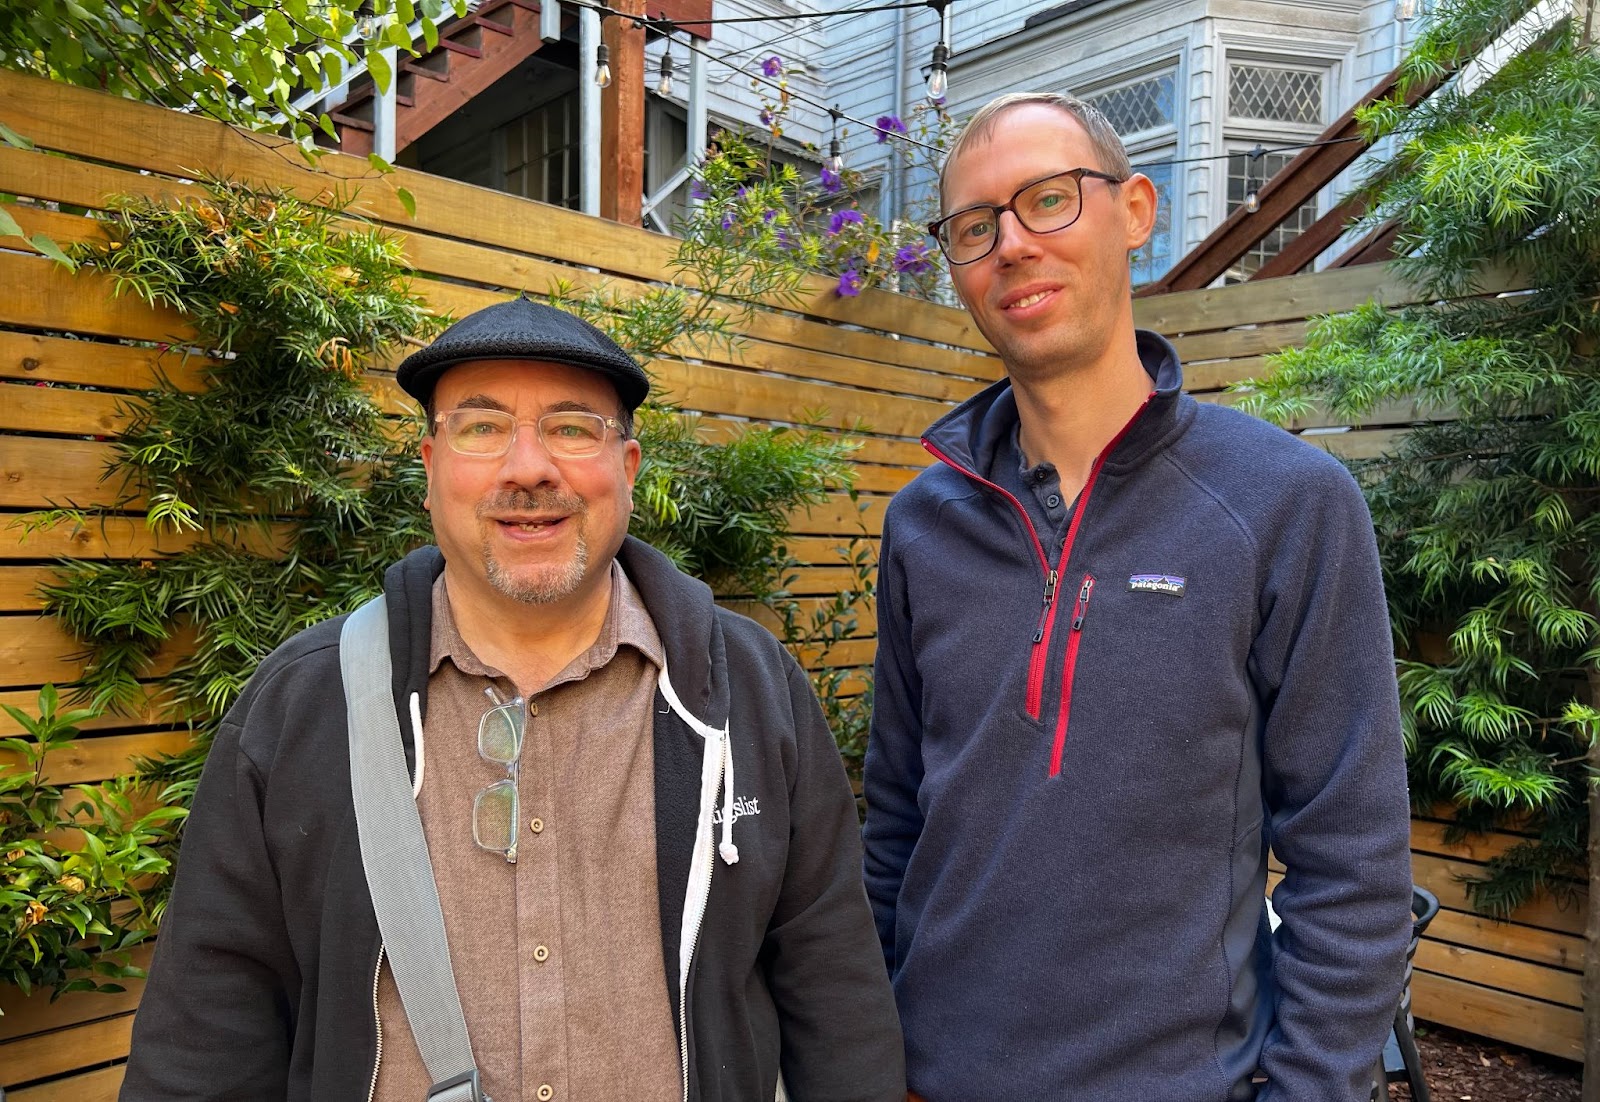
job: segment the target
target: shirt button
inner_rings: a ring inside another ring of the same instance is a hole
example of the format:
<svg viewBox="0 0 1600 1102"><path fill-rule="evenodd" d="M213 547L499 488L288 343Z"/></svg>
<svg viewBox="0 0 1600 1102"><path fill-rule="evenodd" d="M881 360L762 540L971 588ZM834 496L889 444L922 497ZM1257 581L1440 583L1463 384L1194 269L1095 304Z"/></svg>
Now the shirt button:
<svg viewBox="0 0 1600 1102"><path fill-rule="evenodd" d="M549 1084L542 1084L537 1088L536 1095L540 1102L549 1102L553 1097L553 1090Z"/></svg>
<svg viewBox="0 0 1600 1102"><path fill-rule="evenodd" d="M1051 508L1058 507L1061 503L1060 496L1052 494L1047 497L1046 502L1047 506Z"/></svg>
<svg viewBox="0 0 1600 1102"><path fill-rule="evenodd" d="M535 947L533 951L533 956L536 962L544 963L548 958L549 952L547 947L541 944Z"/></svg>
<svg viewBox="0 0 1600 1102"><path fill-rule="evenodd" d="M529 822L529 827L532 833L537 834L541 833L544 828L544 825L541 818L534 818Z"/></svg>
<svg viewBox="0 0 1600 1102"><path fill-rule="evenodd" d="M528 705L528 714L531 716L538 716L538 706L536 702L530 701Z"/></svg>

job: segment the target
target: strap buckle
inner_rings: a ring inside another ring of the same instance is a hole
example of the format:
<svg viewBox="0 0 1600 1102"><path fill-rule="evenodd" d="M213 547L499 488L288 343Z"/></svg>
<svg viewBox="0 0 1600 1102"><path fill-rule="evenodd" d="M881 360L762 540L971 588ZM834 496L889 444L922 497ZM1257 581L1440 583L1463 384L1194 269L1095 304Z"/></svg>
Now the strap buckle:
<svg viewBox="0 0 1600 1102"><path fill-rule="evenodd" d="M493 1102L482 1091L479 1071L475 1066L466 1071L436 1083L429 1090L424 1102Z"/></svg>

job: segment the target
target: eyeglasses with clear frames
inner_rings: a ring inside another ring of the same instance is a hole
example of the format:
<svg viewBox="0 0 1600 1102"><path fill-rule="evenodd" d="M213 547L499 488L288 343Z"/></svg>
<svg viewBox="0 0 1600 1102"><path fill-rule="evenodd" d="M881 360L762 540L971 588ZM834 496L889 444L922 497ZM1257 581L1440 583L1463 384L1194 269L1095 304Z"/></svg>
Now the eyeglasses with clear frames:
<svg viewBox="0 0 1600 1102"><path fill-rule="evenodd" d="M1010 211L1025 230L1038 234L1051 233L1066 229L1077 221L1083 209L1083 178L1095 178L1119 185L1125 179L1090 168L1079 167L1024 184L1005 205L982 204L964 208L930 224L928 230L951 265L964 265L980 260L992 252L999 238L999 220L1003 212Z"/></svg>
<svg viewBox="0 0 1600 1102"><path fill-rule="evenodd" d="M452 450L464 455L487 458L504 456L509 452L524 422L505 410L468 407L437 413L434 419L445 441ZM551 456L564 459L588 458L600 454L611 431L625 437L624 427L617 419L586 411L571 410L545 413L532 422L542 445Z"/></svg>
<svg viewBox="0 0 1600 1102"><path fill-rule="evenodd" d="M503 855L508 863L516 863L518 828L520 817L517 776L526 718L526 703L519 695L503 704L493 686L485 688L485 694L496 704L481 717L478 736L478 753L487 761L505 766L508 777L492 783L478 792L474 798L472 823L474 840L479 847Z"/></svg>

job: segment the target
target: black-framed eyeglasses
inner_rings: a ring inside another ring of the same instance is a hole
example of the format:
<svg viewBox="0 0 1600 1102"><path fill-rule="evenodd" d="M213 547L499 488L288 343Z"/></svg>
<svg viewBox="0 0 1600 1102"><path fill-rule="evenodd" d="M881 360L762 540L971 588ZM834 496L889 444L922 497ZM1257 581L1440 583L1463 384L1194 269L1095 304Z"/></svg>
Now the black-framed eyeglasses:
<svg viewBox="0 0 1600 1102"><path fill-rule="evenodd" d="M435 420L447 445L456 452L475 457L499 457L508 453L523 422L509 412L497 409L465 407L435 414ZM545 413L533 422L542 445L553 457L571 459L596 456L602 451L609 432L626 435L618 419L586 411L569 410Z"/></svg>
<svg viewBox="0 0 1600 1102"><path fill-rule="evenodd" d="M1004 211L1011 211L1024 229L1037 234L1050 233L1065 229L1077 221L1083 209L1083 178L1101 179L1113 184L1125 182L1124 178L1086 167L1079 167L1023 184L1004 205L982 204L958 210L929 225L928 230L951 265L965 265L981 259L992 252L999 238L999 218Z"/></svg>

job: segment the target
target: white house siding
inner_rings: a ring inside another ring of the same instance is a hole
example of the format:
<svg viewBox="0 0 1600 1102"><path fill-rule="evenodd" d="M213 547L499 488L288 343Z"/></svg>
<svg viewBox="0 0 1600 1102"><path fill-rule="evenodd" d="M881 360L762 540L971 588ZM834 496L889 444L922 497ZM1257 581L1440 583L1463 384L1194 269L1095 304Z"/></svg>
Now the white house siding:
<svg viewBox="0 0 1600 1102"><path fill-rule="evenodd" d="M959 119L1004 91L1059 90L1089 96L1132 78L1173 68L1178 92L1173 129L1161 144L1161 159L1183 162L1172 166L1173 258L1200 244L1226 213L1227 162L1220 155L1257 140L1267 147L1307 138L1306 128L1275 128L1228 118L1229 60L1317 68L1325 73L1326 99L1317 131L1337 117L1394 66L1397 34L1414 35L1416 25L1396 27L1393 0L1284 0L1094 0L1078 5L989 0L953 0L949 108ZM904 65L894 73L895 27L903 21L893 11L827 22L823 57L829 100L847 113L868 120L893 112L898 84L900 105L906 109L921 96L938 23L932 10L904 12ZM852 166L871 171L885 166L884 150L869 133L852 133L845 152ZM1362 174L1352 169L1319 197L1319 210L1327 210ZM1135 160L1156 158L1155 146L1134 134ZM1027 28L1028 19L1060 12Z"/></svg>

